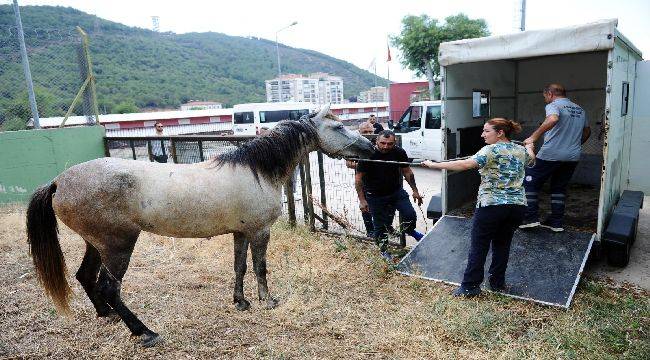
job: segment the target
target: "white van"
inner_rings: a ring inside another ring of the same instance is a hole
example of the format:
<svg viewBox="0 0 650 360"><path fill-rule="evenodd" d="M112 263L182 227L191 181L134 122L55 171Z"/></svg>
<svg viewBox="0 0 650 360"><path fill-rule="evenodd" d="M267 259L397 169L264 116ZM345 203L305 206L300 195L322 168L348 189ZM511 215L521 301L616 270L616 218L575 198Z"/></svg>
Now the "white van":
<svg viewBox="0 0 650 360"><path fill-rule="evenodd" d="M233 131L234 135L259 135L261 128L272 129L280 120L297 120L302 116L310 113L315 110L315 106L311 103L289 102L278 102L274 103L251 103L235 105L233 108Z"/></svg>
<svg viewBox="0 0 650 360"><path fill-rule="evenodd" d="M409 158L429 159L430 160L439 161L443 159L443 137L441 127L441 101L421 101L412 103L393 127L394 132L401 135L401 146L406 152Z"/></svg>

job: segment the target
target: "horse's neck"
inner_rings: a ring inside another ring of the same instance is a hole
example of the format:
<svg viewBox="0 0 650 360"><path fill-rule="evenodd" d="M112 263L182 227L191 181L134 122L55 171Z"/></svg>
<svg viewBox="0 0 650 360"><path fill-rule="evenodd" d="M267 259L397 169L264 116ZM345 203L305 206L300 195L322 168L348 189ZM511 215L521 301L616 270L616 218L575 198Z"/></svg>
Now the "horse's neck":
<svg viewBox="0 0 650 360"><path fill-rule="evenodd" d="M317 150L317 147L315 143L313 144L310 143L303 146L301 151L294 154L292 159L287 162L287 167L283 173L285 175L279 179L278 186L285 185L289 178L293 176L294 170L304 159L308 157L310 152Z"/></svg>

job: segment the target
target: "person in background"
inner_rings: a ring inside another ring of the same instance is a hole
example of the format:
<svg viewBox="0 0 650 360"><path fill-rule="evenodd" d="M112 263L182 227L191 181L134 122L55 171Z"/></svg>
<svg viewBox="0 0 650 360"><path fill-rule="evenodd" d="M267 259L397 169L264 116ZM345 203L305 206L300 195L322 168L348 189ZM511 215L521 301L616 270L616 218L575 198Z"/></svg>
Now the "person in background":
<svg viewBox="0 0 650 360"><path fill-rule="evenodd" d="M362 211L362 216L367 237L373 237L374 227L372 218L372 214L368 211ZM360 134L365 135L373 134L374 130L373 126L368 122L364 122L359 125L358 130ZM358 162L350 160L346 160L346 167L347 167L356 171L357 166ZM374 139L370 140L374 143Z"/></svg>
<svg viewBox="0 0 650 360"><path fill-rule="evenodd" d="M484 267L488 251L492 246L492 260L489 271L489 288L494 291L503 291L505 287L505 276L513 234L524 218L526 207L526 199L523 184L526 165L534 160L533 146L529 144L524 147L510 141L511 136L521 130L521 126L516 122L501 118L493 118L485 123L481 136L487 144L469 159L437 163L428 160L423 162L422 166L434 169L463 170L478 168L481 178L473 220L471 235L471 241L467 264L461 285L453 292L454 296L472 297L481 294L480 286L484 277Z"/></svg>
<svg viewBox="0 0 650 360"><path fill-rule="evenodd" d="M165 148L164 140L151 140L151 149L152 159L157 162L162 163L166 163L168 160L167 152ZM155 136L163 136L163 124L158 121L155 125Z"/></svg>
<svg viewBox="0 0 650 360"><path fill-rule="evenodd" d="M374 134L378 134L382 131L384 130L383 126L377 122L377 119L375 115L373 114L371 114L368 120L369 123L373 126L374 130Z"/></svg>
<svg viewBox="0 0 650 360"><path fill-rule="evenodd" d="M563 223L566 198L566 189L580 159L581 151L581 145L587 141L590 135L590 128L587 122L585 112L581 107L566 98L566 90L561 84L548 84L543 91L544 100L547 104L545 108L546 118L539 128L525 140L524 144L533 144L544 134L543 144L537 155L537 159L534 166L526 169L525 186L528 205L524 221L520 228L524 229L541 226L556 232L564 231ZM551 213L549 217L540 223L539 218L538 194L542 186L550 177Z"/></svg>
<svg viewBox="0 0 650 360"><path fill-rule="evenodd" d="M355 176L355 186L360 204L360 211L365 212L371 212L374 226L373 236L381 252L382 257L388 261L393 261L392 255L388 251L388 236L396 210L400 213L403 222L401 226L404 232L419 241L424 235L415 230L417 216L406 192L403 188L402 176L412 189L412 196L418 205L422 205L423 200L418 191L413 171L407 164L384 163L365 161L360 161ZM405 163L409 161L406 152L396 144L395 134L389 130L384 130L377 135L376 142L377 151L371 156L369 160L395 161Z"/></svg>

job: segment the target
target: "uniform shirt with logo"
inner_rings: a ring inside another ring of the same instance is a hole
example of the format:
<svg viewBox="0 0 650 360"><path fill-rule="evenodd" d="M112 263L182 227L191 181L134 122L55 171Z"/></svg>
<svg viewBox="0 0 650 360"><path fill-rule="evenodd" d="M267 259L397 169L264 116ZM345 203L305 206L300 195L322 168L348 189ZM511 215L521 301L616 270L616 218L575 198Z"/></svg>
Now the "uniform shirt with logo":
<svg viewBox="0 0 650 360"><path fill-rule="evenodd" d="M545 106L546 117L553 115L557 115L559 119L555 126L549 130L544 135L544 143L537 155L538 158L548 161L579 161L581 152L581 141L583 129L587 125L585 111L578 105L565 98L559 98Z"/></svg>

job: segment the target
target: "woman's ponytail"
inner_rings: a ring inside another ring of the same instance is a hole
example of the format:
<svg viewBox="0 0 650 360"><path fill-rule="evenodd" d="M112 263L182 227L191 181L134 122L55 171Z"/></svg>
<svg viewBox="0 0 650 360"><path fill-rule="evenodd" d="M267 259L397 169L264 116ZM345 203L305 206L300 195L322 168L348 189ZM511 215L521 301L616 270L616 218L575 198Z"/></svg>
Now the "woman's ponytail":
<svg viewBox="0 0 650 360"><path fill-rule="evenodd" d="M494 118L487 121L487 123L491 125L496 131L503 131L506 138L511 139L511 135L519 133L522 129L521 125L517 122L503 118Z"/></svg>

